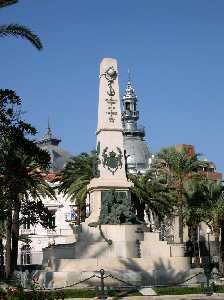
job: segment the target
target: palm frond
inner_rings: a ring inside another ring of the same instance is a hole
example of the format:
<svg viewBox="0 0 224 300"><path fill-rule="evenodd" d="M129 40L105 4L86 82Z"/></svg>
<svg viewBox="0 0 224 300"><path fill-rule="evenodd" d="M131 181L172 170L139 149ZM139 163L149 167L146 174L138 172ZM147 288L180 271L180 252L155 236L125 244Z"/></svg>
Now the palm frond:
<svg viewBox="0 0 224 300"><path fill-rule="evenodd" d="M0 0L0 8L1 8L11 5L18 3L18 0Z"/></svg>
<svg viewBox="0 0 224 300"><path fill-rule="evenodd" d="M28 28L22 25L18 24L11 24L7 25L1 25L0 28L0 37L2 37L13 36L17 38L22 37L20 38L26 39L35 47L39 50L41 50L43 47L42 43L39 37L35 34Z"/></svg>

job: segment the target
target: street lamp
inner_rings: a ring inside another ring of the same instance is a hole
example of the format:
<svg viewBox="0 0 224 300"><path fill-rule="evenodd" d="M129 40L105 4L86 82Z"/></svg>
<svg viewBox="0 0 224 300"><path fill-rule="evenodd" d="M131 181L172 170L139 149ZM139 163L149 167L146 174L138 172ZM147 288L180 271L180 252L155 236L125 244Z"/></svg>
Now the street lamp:
<svg viewBox="0 0 224 300"><path fill-rule="evenodd" d="M209 266L211 266L211 256L210 241L210 234L212 233L210 228L208 226L207 230L208 242L208 258Z"/></svg>
<svg viewBox="0 0 224 300"><path fill-rule="evenodd" d="M213 292L211 287L210 285L210 281L212 273L212 268L213 268L211 260L210 242L210 235L212 232L210 228L208 226L207 230L208 242L208 260L204 266L204 271L206 278L207 282L207 286L205 290L205 293L208 295L212 295Z"/></svg>

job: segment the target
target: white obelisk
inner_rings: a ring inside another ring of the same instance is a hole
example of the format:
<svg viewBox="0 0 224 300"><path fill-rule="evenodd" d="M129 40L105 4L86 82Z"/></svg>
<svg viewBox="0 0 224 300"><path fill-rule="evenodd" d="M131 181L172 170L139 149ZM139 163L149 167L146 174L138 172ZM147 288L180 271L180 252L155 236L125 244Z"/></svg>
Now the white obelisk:
<svg viewBox="0 0 224 300"><path fill-rule="evenodd" d="M98 110L98 123L96 135L97 135L98 162L99 177L92 179L88 187L90 194L90 209L91 213L89 218L87 219L87 223L93 222L97 222L99 218L101 206L101 192L103 191L112 189L125 191L129 190L132 185L127 179L126 174L123 136L123 132L121 118L120 97L119 93L118 74L117 63L116 59L110 58L104 58L100 65L99 103Z"/></svg>

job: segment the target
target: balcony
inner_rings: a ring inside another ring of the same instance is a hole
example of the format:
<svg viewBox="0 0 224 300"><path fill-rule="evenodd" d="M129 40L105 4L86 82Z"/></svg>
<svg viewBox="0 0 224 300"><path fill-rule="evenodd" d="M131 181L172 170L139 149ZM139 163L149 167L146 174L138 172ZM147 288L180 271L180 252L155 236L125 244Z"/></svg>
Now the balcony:
<svg viewBox="0 0 224 300"><path fill-rule="evenodd" d="M20 230L20 234L23 235L35 235L36 233L35 228L28 229L22 228Z"/></svg>
<svg viewBox="0 0 224 300"><path fill-rule="evenodd" d="M73 231L72 229L56 228L54 230L52 229L47 229L46 231L48 236L68 236L73 235Z"/></svg>

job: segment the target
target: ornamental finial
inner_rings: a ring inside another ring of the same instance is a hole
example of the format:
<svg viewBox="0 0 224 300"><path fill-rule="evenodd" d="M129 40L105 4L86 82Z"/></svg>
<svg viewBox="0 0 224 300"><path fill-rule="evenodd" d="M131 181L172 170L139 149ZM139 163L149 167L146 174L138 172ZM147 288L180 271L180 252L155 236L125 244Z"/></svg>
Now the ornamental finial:
<svg viewBox="0 0 224 300"><path fill-rule="evenodd" d="M128 82L131 82L131 72L129 67L128 72Z"/></svg>
<svg viewBox="0 0 224 300"><path fill-rule="evenodd" d="M123 101L129 100L127 101L131 100L130 99L135 102L137 101L137 97L131 81L131 72L129 68L128 70L128 81L126 86L125 93L123 97Z"/></svg>

